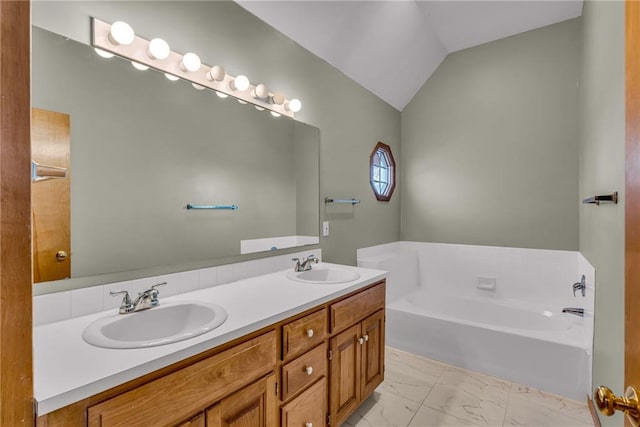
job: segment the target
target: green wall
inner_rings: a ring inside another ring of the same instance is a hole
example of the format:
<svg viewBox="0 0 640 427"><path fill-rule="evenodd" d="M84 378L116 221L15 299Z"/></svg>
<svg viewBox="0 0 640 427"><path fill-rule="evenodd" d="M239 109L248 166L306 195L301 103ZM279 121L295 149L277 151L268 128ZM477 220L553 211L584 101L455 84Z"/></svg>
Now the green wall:
<svg viewBox="0 0 640 427"><path fill-rule="evenodd" d="M33 24L88 44L90 39L89 17L94 16L110 22L123 19L144 37L161 37L168 41L173 49L181 52L196 51L205 63L223 65L230 74L247 74L252 82L265 82L273 89L301 99L304 107L296 116L300 120L318 127L321 133L320 162L320 195L338 198L355 197L362 200L362 204L354 206L321 206L320 218L330 221L331 235L321 239L324 260L355 265L357 248L397 240L400 236L400 193L395 194L390 203L376 202L369 184L369 156L378 140L387 143L399 154L400 130L400 113L331 66L264 23L234 3L229 1L129 2L37 2L33 4Z"/></svg>
<svg viewBox="0 0 640 427"><path fill-rule="evenodd" d="M617 393L623 393L624 377L624 266L625 110L624 2L585 1L583 13L583 36L582 73L580 85L580 197L584 198L597 194L605 194L618 190L621 201L616 205L581 205L579 212L580 236L579 250L596 269L594 352L594 365L593 378L594 386L605 384ZM623 417L619 414L612 417L601 417L604 425L622 425Z"/></svg>
<svg viewBox="0 0 640 427"><path fill-rule="evenodd" d="M407 240L518 247L576 250L578 246L578 87L580 59L580 19L574 19L454 53L447 57L402 113L402 194L402 239Z"/></svg>

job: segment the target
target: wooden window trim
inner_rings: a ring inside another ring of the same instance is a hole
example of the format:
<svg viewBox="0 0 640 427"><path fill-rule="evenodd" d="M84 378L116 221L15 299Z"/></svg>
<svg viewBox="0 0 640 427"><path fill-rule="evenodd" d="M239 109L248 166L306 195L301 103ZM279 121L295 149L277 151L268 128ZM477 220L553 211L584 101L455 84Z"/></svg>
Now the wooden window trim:
<svg viewBox="0 0 640 427"><path fill-rule="evenodd" d="M381 142L378 142L371 153L370 158L370 163L369 167L370 175L370 184L375 196L378 201L383 201L388 202L391 198L395 189L396 183L396 163L390 146ZM377 192L375 185L373 181L373 171L374 159L379 148L387 153L391 164L391 177L390 188L387 195L381 194Z"/></svg>

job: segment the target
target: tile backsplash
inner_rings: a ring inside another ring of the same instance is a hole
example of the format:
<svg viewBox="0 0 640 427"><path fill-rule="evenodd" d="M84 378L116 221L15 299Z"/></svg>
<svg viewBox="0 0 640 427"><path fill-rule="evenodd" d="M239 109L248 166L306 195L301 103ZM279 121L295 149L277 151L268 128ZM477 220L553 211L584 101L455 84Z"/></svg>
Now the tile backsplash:
<svg viewBox="0 0 640 427"><path fill-rule="evenodd" d="M55 322L107 310L118 309L122 296L111 296L108 292L127 290L132 297L158 283L167 282L159 289L163 297L186 293L200 289L229 283L244 279L287 269L294 265L290 258L297 257L303 258L312 254L322 260L321 248L301 252L236 263L165 275L144 278L95 286L73 290L36 296L33 299L33 322L34 326Z"/></svg>

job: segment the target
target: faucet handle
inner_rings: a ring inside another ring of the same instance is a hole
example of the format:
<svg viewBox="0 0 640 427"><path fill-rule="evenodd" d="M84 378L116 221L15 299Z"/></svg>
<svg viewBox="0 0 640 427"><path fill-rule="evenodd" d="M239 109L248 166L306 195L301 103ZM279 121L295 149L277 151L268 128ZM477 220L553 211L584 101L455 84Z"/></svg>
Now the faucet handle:
<svg viewBox="0 0 640 427"><path fill-rule="evenodd" d="M110 291L110 296L115 296L124 294L120 307L120 313L127 312L133 309L133 304L131 300L130 296L127 290L123 290L121 291Z"/></svg>
<svg viewBox="0 0 640 427"><path fill-rule="evenodd" d="M165 281L152 286L149 290L145 291L148 295L151 300L151 303L155 305L158 303L158 296L160 292L157 288L158 287L167 285L167 282Z"/></svg>
<svg viewBox="0 0 640 427"><path fill-rule="evenodd" d="M301 260L297 257L295 257L290 259L293 261L298 262Z"/></svg>
<svg viewBox="0 0 640 427"><path fill-rule="evenodd" d="M168 285L167 284L166 280L165 282L162 282L152 286L151 289L152 290L153 290L160 292L157 289L157 287L162 286Z"/></svg>

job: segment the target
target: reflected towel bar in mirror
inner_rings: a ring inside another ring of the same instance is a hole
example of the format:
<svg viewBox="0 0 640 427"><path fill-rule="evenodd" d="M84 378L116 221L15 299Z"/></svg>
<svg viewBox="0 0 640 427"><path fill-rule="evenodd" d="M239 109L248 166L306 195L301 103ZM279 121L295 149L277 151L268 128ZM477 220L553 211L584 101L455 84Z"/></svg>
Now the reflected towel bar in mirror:
<svg viewBox="0 0 640 427"><path fill-rule="evenodd" d="M351 205L359 204L361 200L353 199L337 199L326 197L325 199L325 203L347 204L353 204Z"/></svg>
<svg viewBox="0 0 640 427"><path fill-rule="evenodd" d="M236 205L197 205L187 204L186 207L187 210L196 209L223 210L237 210L239 207Z"/></svg>
<svg viewBox="0 0 640 427"><path fill-rule="evenodd" d="M599 195L588 198L583 200L582 204L593 204L598 205L602 202L607 202L617 204L618 202L618 192L613 192L613 193L606 195Z"/></svg>

